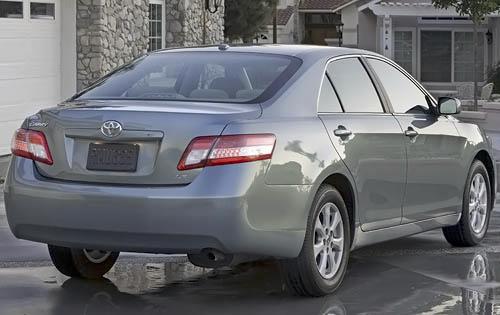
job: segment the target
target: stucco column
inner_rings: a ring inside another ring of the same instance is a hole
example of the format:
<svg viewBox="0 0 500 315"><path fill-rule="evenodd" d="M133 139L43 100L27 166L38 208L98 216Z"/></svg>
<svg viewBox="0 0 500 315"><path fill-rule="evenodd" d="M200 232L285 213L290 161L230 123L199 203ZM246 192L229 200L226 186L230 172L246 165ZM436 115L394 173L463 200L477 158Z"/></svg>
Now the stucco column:
<svg viewBox="0 0 500 315"><path fill-rule="evenodd" d="M385 57L390 58L392 58L393 42L393 35L392 20L391 16L387 15L383 17L382 24L382 53Z"/></svg>

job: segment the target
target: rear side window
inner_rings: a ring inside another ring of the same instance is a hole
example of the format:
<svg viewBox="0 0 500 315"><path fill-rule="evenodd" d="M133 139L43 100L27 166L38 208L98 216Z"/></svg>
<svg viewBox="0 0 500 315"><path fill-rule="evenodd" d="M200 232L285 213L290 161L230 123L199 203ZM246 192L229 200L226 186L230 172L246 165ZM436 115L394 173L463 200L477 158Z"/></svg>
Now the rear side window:
<svg viewBox="0 0 500 315"><path fill-rule="evenodd" d="M151 100L208 101L241 103L264 100L271 97L296 71L301 63L300 59L293 57L279 55L220 52L168 52L153 54L139 59L106 77L92 88L79 95L77 99L128 99Z"/></svg>
<svg viewBox="0 0 500 315"><path fill-rule="evenodd" d="M405 75L395 67L381 60L369 58L368 61L370 65L373 69L381 82L386 92L395 113L410 114L426 114L430 113L427 96Z"/></svg>
<svg viewBox="0 0 500 315"><path fill-rule="evenodd" d="M346 112L357 113L355 112L366 113L380 113L384 112L382 104L372 81L364 67L358 58L350 58L333 61L329 64L327 70L328 74L331 79L343 107Z"/></svg>
<svg viewBox="0 0 500 315"><path fill-rule="evenodd" d="M318 106L318 112L325 113L338 113L343 112L341 105L333 87L327 75L325 75L323 81L319 97Z"/></svg>

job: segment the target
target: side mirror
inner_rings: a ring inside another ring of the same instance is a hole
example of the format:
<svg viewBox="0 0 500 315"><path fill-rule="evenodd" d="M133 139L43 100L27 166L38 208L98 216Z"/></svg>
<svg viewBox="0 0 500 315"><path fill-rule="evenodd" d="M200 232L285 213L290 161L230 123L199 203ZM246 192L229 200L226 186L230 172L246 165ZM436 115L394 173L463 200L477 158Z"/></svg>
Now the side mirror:
<svg viewBox="0 0 500 315"><path fill-rule="evenodd" d="M440 115L455 115L460 113L462 109L461 108L461 102L459 99L447 97L440 97L438 103L438 110Z"/></svg>

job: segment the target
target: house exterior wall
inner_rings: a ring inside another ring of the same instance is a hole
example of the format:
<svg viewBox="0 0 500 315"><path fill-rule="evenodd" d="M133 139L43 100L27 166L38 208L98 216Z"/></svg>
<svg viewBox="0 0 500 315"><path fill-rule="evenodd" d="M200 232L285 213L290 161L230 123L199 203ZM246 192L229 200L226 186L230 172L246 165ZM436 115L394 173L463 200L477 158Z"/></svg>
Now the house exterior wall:
<svg viewBox="0 0 500 315"><path fill-rule="evenodd" d="M499 64L500 64L500 18L496 17L490 19L490 24L489 24L491 32L492 32L493 36L492 40L493 40L491 47L491 55L492 65L495 66Z"/></svg>
<svg viewBox="0 0 500 315"><path fill-rule="evenodd" d="M204 5L204 0L167 0L165 8L166 10L166 46L170 47L191 46L216 44L224 42L224 0L216 13L205 12L203 17ZM205 32L203 29L204 19L205 21ZM202 38L205 33L205 39Z"/></svg>
<svg viewBox="0 0 500 315"><path fill-rule="evenodd" d="M343 29L343 46L350 47L358 47L358 15L359 17L357 6L355 3L345 8L340 11L342 23L344 24Z"/></svg>
<svg viewBox="0 0 500 315"><path fill-rule="evenodd" d="M291 20L285 25L278 25L277 31L278 38L277 43L280 44L294 44L294 28L293 19L289 19ZM261 38L258 42L262 44L273 43L273 27L268 25L265 32L263 33L267 36L267 40Z"/></svg>
<svg viewBox="0 0 500 315"><path fill-rule="evenodd" d="M143 0L97 0L77 0L77 84L78 91L87 86L113 69L146 52L148 44L149 33L148 26L149 0Z"/></svg>
<svg viewBox="0 0 500 315"><path fill-rule="evenodd" d="M113 69L145 53L148 49L149 37L149 0L76 0L76 11L77 89L81 90ZM215 44L224 42L224 0L214 15L206 10L204 18L204 0L165 0L164 10L165 16L165 47L193 46L205 44Z"/></svg>
<svg viewBox="0 0 500 315"><path fill-rule="evenodd" d="M384 55L390 58L394 57L394 53L393 48L394 40L393 36L395 31L412 31L414 38L413 48L414 68L413 75L420 80L421 57L420 44L420 32L425 30L463 32L472 32L473 28L472 24L465 21L421 21L419 16L376 16L369 10L365 10L359 13L359 48L370 50ZM482 25L477 29L484 34L489 30L493 33L493 44L485 44L485 74L500 61L500 53L498 47L500 47L500 18L494 17L490 17L487 24ZM440 90L449 89L453 90L457 86L469 83L457 80L450 82L425 82L429 86L438 86ZM385 33L387 28L388 34Z"/></svg>
<svg viewBox="0 0 500 315"><path fill-rule="evenodd" d="M358 46L359 48L367 50L376 52L378 51L377 46L377 18L374 14L367 10L359 13L358 22L359 31Z"/></svg>
<svg viewBox="0 0 500 315"><path fill-rule="evenodd" d="M62 25L61 30L61 101L68 98L75 94L77 86L77 82L76 65L77 61L76 42L76 1L61 1L61 8L62 12L61 21Z"/></svg>

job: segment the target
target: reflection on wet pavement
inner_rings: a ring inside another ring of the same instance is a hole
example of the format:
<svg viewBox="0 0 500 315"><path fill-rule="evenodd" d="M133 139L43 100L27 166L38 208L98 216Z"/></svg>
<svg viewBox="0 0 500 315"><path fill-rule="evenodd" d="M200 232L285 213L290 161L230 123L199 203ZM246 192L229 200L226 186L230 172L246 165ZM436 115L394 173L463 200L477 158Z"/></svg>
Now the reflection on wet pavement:
<svg viewBox="0 0 500 315"><path fill-rule="evenodd" d="M52 267L22 268L0 268L0 315L28 315L51 314L55 315L128 314L259 314L316 315L370 314L500 314L500 275L500 243L500 212L494 212L487 238L481 246L475 248L459 249L449 247L439 230L362 249L352 253L349 268L343 285L337 294L322 298L304 298L292 296L285 291L278 266L275 262L260 262L217 270L198 268L188 263L135 260L122 260L106 276L105 281L86 281L68 278L61 275Z"/></svg>
<svg viewBox="0 0 500 315"><path fill-rule="evenodd" d="M500 271L500 254L488 254L479 252L472 254L460 254L437 257L424 255L391 257L357 257L354 253L344 286L335 296L311 299L291 296L284 291L278 266L272 262L255 263L216 271L195 267L188 263L119 264L109 273L105 281L85 281L63 277L50 267L27 269L0 269L0 314L226 314L413 314L500 314L500 302L495 299L500 286L495 277Z"/></svg>

